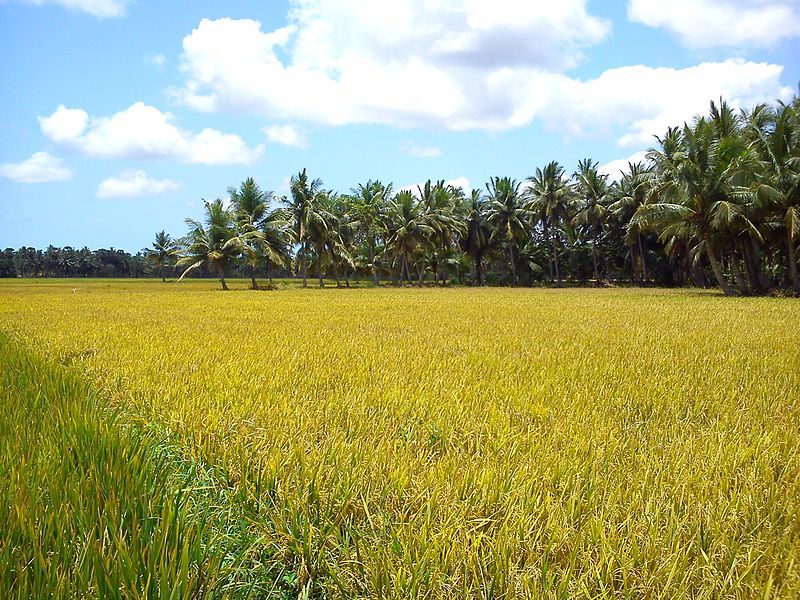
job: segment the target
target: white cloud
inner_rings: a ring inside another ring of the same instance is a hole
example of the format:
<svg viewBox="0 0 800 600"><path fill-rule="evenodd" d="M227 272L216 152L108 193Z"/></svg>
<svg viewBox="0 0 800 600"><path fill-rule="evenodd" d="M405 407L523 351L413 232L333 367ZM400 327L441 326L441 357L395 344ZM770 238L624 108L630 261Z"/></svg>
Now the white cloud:
<svg viewBox="0 0 800 600"><path fill-rule="evenodd" d="M180 189L181 185L169 179L159 180L149 178L143 170L127 170L116 176L105 179L98 185L97 198L126 198L149 195L157 195Z"/></svg>
<svg viewBox="0 0 800 600"><path fill-rule="evenodd" d="M588 14L584 0L564 0L556 4L510 2L518 10L509 10L477 0L401 0L391 3L365 3L355 0L294 0L290 26L263 32L260 23L251 20L205 19L183 40L182 66L187 78L181 89L172 91L178 100L198 110L257 114L273 119L303 121L332 125L360 123L466 130L502 131L526 126L537 120L570 136L604 133L615 136L622 145L650 144L651 136L707 110L708 102L722 95L738 107L789 96L790 89L781 85L781 65L734 60L704 64L682 69L635 66L611 69L592 80L574 79L563 71L580 60L580 48L601 40L608 32L608 24Z"/></svg>
<svg viewBox="0 0 800 600"><path fill-rule="evenodd" d="M278 119L300 119L334 125L349 123L383 123L393 125L439 124L456 114L463 117L452 128L475 127L484 110L506 104L505 90L498 90L487 100L466 85L489 78L505 69L565 69L579 62L582 48L605 39L610 25L586 12L585 0L563 0L555 6L541 2L521 3L515 0L498 0L489 7L484 0L397 0L391 3L366 3L361 0L293 0L289 26L264 32L259 21L205 18L183 41L183 67L188 79L176 96L195 109L207 111L229 110L251 112Z"/></svg>
<svg viewBox="0 0 800 600"><path fill-rule="evenodd" d="M22 0L27 3L39 6L47 4L52 5L57 5L75 11L84 12L100 18L120 17L125 15L127 6L131 0Z"/></svg>
<svg viewBox="0 0 800 600"><path fill-rule="evenodd" d="M73 178L73 173L68 167L64 166L60 159L45 152L37 152L21 163L8 163L0 165L0 176L8 178L21 183L32 183L30 184L64 181Z"/></svg>
<svg viewBox="0 0 800 600"><path fill-rule="evenodd" d="M252 149L237 135L223 133L213 129L204 129L198 134L182 130L172 124L174 117L140 101L109 117L90 118L84 110L67 108L61 105L49 116L39 118L41 129L46 136L58 144L90 156L144 159L161 158L179 160L183 162L214 165L227 164L250 164L262 154L263 145Z"/></svg>
<svg viewBox="0 0 800 600"><path fill-rule="evenodd" d="M573 136L615 132L620 146L650 146L654 135L662 135L670 125L679 125L708 110L709 102L722 96L734 107L748 107L760 102L773 101L777 98L788 99L793 89L780 85L781 65L730 60L724 62L706 63L682 69L631 66L608 70L595 79L583 82L562 76L540 76L518 93L530 95L528 99L519 101L520 108L514 119L522 125L534 118L541 118L551 127Z"/></svg>
<svg viewBox="0 0 800 600"><path fill-rule="evenodd" d="M701 48L720 46L770 46L782 39L800 35L800 4L795 0L628 0L628 14L630 19L654 27L665 28L677 34L686 45Z"/></svg>
<svg viewBox="0 0 800 600"><path fill-rule="evenodd" d="M282 125L275 125L264 128L264 133L266 134L268 141L275 143L302 148L306 147L307 143L303 135L293 126L288 124Z"/></svg>
<svg viewBox="0 0 800 600"><path fill-rule="evenodd" d="M407 141L399 147L401 151L413 157L422 158L430 158L439 157L443 154L440 149L436 147L427 147L418 145L412 141Z"/></svg>
<svg viewBox="0 0 800 600"><path fill-rule="evenodd" d="M622 176L622 172L627 172L629 163L646 162L647 151L639 151L626 158L622 159L613 160L605 164L598 167L598 172L601 174L608 175L610 181L619 181Z"/></svg>
<svg viewBox="0 0 800 600"><path fill-rule="evenodd" d="M144 63L152 65L160 69L163 68L167 61L165 55L159 53L151 55L146 55L144 58Z"/></svg>

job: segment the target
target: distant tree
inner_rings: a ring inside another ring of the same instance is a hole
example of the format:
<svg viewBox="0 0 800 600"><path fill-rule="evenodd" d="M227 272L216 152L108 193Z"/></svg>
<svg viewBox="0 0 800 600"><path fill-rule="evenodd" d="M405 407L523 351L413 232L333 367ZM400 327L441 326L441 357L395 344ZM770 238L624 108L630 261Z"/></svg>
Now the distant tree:
<svg viewBox="0 0 800 600"><path fill-rule="evenodd" d="M515 248L518 238L526 236L531 214L523 201L520 191L520 183L508 177L493 177L486 185L489 195L486 209L487 223L493 230L492 237L505 245L508 255L511 283L515 286L518 282L518 278L515 257Z"/></svg>
<svg viewBox="0 0 800 600"><path fill-rule="evenodd" d="M156 233L152 248L145 249L145 255L148 260L152 262L156 270L162 278L162 282L166 282L165 273L166 268L175 262L180 252L179 245L163 230Z"/></svg>
<svg viewBox="0 0 800 600"><path fill-rule="evenodd" d="M236 234L234 216L224 205L220 198L212 202L205 202L206 217L204 223L191 219L185 221L191 228L185 239L186 252L184 256L178 260L178 266L187 266L179 281L189 272L201 266L206 266L217 272L223 291L229 290L225 278L228 265L238 252L234 246L228 243Z"/></svg>
<svg viewBox="0 0 800 600"><path fill-rule="evenodd" d="M560 223L568 220L574 197L565 177L563 167L553 160L542 169L537 168L534 176L528 178L530 185L528 192L529 201L527 207L533 214L535 219L542 224L545 242L549 242L551 253L550 262L551 268L550 273L551 281L556 281L557 285L561 285L561 276L558 253L558 228Z"/></svg>
<svg viewBox="0 0 800 600"><path fill-rule="evenodd" d="M580 203L571 224L585 229L592 243L592 251L595 285L599 284L601 280L598 265L598 248L609 213L607 205L609 191L608 176L600 174L597 169L598 163L589 159L579 160L578 169L573 176L575 180L574 191Z"/></svg>

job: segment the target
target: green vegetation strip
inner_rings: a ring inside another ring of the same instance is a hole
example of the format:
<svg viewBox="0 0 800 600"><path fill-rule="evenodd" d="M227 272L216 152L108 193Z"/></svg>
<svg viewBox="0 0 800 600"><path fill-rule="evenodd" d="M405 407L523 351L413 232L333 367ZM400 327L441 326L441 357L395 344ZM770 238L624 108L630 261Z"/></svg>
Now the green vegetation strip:
<svg viewBox="0 0 800 600"><path fill-rule="evenodd" d="M7 336L0 334L0 596L4 598L86 597L173 598L285 596L286 589L292 578L269 561L269 555L248 517L247 507L241 505L221 474L197 462L184 459L168 441L168 432L126 418L122 413L109 411L104 401L76 372L52 363L21 347Z"/></svg>

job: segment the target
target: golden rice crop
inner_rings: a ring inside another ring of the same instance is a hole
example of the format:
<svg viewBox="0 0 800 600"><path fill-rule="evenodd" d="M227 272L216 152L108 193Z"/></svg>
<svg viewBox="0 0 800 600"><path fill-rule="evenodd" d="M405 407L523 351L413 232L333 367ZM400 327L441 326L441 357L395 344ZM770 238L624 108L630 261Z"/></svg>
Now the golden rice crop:
<svg viewBox="0 0 800 600"><path fill-rule="evenodd" d="M240 497L270 559L285 568L284 581L305 594L338 597L695 597L797 597L800 589L800 303L784 298L727 299L709 292L659 290L399 289L216 291L213 283L71 282L6 282L0 285L0 329L78 371L127 412L169 430L186 457L219 467Z"/></svg>

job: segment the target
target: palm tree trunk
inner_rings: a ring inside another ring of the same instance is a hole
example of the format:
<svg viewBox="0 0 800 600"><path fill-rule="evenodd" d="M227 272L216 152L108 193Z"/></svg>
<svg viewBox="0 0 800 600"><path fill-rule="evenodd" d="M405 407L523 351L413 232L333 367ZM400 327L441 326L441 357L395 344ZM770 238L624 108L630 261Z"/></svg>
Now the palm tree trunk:
<svg viewBox="0 0 800 600"><path fill-rule="evenodd" d="M412 284L409 271L407 253L403 252L401 264L400 278L400 282L401 286L406 278L409 284Z"/></svg>
<svg viewBox="0 0 800 600"><path fill-rule="evenodd" d="M727 296L732 296L736 295L735 290L728 283L723 274L721 265L711 244L707 237L705 243L708 256L716 279L719 286Z"/></svg>
<svg viewBox="0 0 800 600"><path fill-rule="evenodd" d="M250 273L252 289L254 290L258 290L259 288L257 284L256 278L255 267L254 265L250 265L249 270L250 268Z"/></svg>
<svg viewBox="0 0 800 600"><path fill-rule="evenodd" d="M598 286L600 285L600 279L598 266L597 247L597 235L595 235L593 242L592 249L594 268L595 285Z"/></svg>
<svg viewBox="0 0 800 600"><path fill-rule="evenodd" d="M219 278L222 288L223 291L228 291L229 289L226 283L225 276L225 271L223 266L222 265L218 265L217 269Z"/></svg>
<svg viewBox="0 0 800 600"><path fill-rule="evenodd" d="M512 277L512 285L517 285L517 275L515 265L514 249L513 238L509 242L509 261Z"/></svg>
<svg viewBox="0 0 800 600"><path fill-rule="evenodd" d="M323 254L318 247L317 250L317 270L318 274L319 286L321 288L325 287L323 276L322 267L322 258Z"/></svg>
<svg viewBox="0 0 800 600"><path fill-rule="evenodd" d="M749 291L747 284L741 270L738 257L735 251L732 251L730 257L730 265L738 290L741 295L747 295Z"/></svg>
<svg viewBox="0 0 800 600"><path fill-rule="evenodd" d="M545 248L549 247L550 243L549 234L549 229L547 219L543 219L543 233L545 245ZM548 258L549 279L551 284L554 282L554 278L552 260L549 251L545 251Z"/></svg>
<svg viewBox="0 0 800 600"><path fill-rule="evenodd" d="M796 250L791 236L787 236L787 250L788 248L787 256L789 264L789 270L791 275L793 290L800 295L800 274L798 271L798 263Z"/></svg>
<svg viewBox="0 0 800 600"><path fill-rule="evenodd" d="M379 286L380 282L379 280L379 276L377 267L375 263L375 241L374 236L371 236L370 241L369 247L370 253L370 262L372 270L373 278L373 282L375 286Z"/></svg>
<svg viewBox="0 0 800 600"><path fill-rule="evenodd" d="M337 288L342 288L338 272L338 268L336 260L334 256L333 252L331 252L332 264L332 266Z"/></svg>
<svg viewBox="0 0 800 600"><path fill-rule="evenodd" d="M418 263L416 267L417 268L418 276L418 281L417 283L418 287L423 287L424 282L425 270L424 266L422 264Z"/></svg>
<svg viewBox="0 0 800 600"><path fill-rule="evenodd" d="M300 249L301 271L302 283L302 287L305 288L307 287L307 276L306 253L306 243L302 241Z"/></svg>
<svg viewBox="0 0 800 600"><path fill-rule="evenodd" d="M642 264L643 280L644 278L643 285L647 285L649 282L648 271L647 273L646 257L643 246L642 238L641 234L637 234L638 244L638 248Z"/></svg>
<svg viewBox="0 0 800 600"><path fill-rule="evenodd" d="M561 287L562 283L558 261L558 257L556 244L557 236L553 236L552 241L553 261L557 283L557 287Z"/></svg>
<svg viewBox="0 0 800 600"><path fill-rule="evenodd" d="M745 269L745 273L750 289L755 293L759 293L763 292L758 275L759 268L758 265L754 259L751 242L745 241L739 244L743 257L743 262Z"/></svg>

